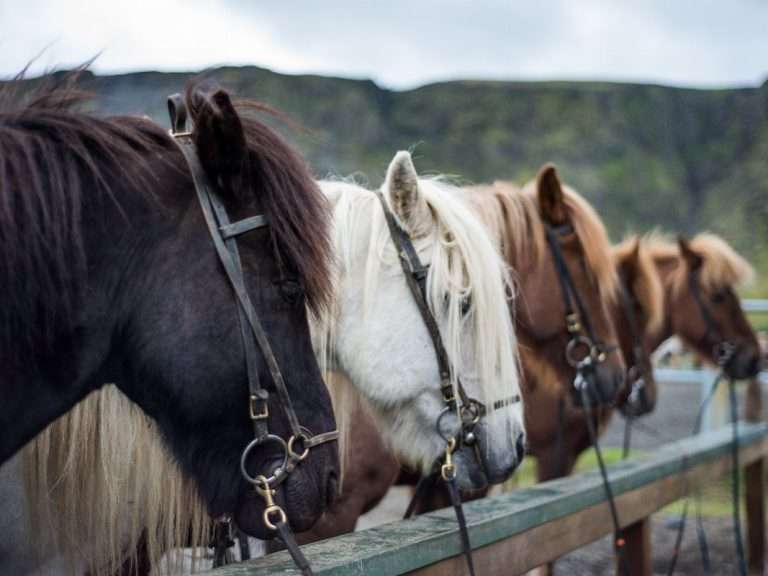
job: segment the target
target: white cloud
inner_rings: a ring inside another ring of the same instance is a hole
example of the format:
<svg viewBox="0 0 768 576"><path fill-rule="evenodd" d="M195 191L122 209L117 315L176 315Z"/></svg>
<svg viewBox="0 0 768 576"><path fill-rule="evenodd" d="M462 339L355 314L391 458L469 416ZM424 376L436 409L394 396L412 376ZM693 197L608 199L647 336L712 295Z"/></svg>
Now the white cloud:
<svg viewBox="0 0 768 576"><path fill-rule="evenodd" d="M768 53L768 3L758 0L735 0L726 3L715 0L625 0L547 0L533 3L507 0L437 0L376 2L363 0L304 1L188 0L23 0L0 0L0 74L9 76L21 69L29 59L49 46L32 70L81 63L101 51L95 67L97 71L119 71L140 69L191 70L226 63L260 65L288 72L312 72L372 78L386 85L401 87L442 79L473 77L540 79L546 78L627 79L691 85L754 84L761 81L768 70L764 55Z"/></svg>

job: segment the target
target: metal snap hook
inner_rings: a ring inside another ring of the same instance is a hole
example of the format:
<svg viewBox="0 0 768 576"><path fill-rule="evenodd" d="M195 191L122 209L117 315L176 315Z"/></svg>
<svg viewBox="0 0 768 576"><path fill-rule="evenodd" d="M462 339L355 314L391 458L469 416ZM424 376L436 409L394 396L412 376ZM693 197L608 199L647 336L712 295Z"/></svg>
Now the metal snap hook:
<svg viewBox="0 0 768 576"><path fill-rule="evenodd" d="M445 460L441 468L441 476L445 481L449 481L456 477L456 469L452 459L452 454L456 447L456 439L452 436L448 441L445 456Z"/></svg>
<svg viewBox="0 0 768 576"><path fill-rule="evenodd" d="M262 516L264 523L270 530L278 530L277 524L280 523L284 524L287 523L287 517L283 509L278 505L274 501L275 490L270 487L269 479L262 475L255 476L255 488L258 494L264 498L265 502L265 509ZM276 516L277 519L274 523L270 517Z"/></svg>
<svg viewBox="0 0 768 576"><path fill-rule="evenodd" d="M287 466L288 460L288 447L283 439L278 436L271 434L266 435L252 440L243 451L240 461L241 475L250 483L254 485L258 485L261 477L266 478L268 485L272 485L278 482ZM271 442L278 444L281 448L283 452L283 459L281 465L268 477L262 475L252 476L248 472L246 464L251 451L257 447Z"/></svg>

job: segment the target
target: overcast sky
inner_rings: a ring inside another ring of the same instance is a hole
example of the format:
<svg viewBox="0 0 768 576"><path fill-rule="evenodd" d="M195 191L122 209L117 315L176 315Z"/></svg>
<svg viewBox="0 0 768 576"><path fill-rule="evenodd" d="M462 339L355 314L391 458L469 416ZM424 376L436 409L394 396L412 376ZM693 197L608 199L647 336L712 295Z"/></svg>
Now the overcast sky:
<svg viewBox="0 0 768 576"><path fill-rule="evenodd" d="M384 86L406 88L438 80L464 78L529 79L593 79L628 80L703 87L760 84L768 75L768 0L366 0L0 0L0 76L11 76L42 51L32 71L75 64L101 53L93 68L104 73L137 70L196 70L222 64L253 64L288 73L307 72L373 79Z"/></svg>

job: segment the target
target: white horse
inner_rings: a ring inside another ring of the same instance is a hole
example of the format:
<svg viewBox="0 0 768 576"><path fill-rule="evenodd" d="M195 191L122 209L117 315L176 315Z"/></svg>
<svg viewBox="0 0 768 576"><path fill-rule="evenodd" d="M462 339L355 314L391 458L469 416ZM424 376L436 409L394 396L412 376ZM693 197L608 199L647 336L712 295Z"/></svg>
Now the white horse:
<svg viewBox="0 0 768 576"><path fill-rule="evenodd" d="M426 471L445 450L445 440L438 434L436 422L444 407L434 348L406 282L385 219L381 203L375 194L348 182L326 181L320 185L333 206L334 238L338 259L337 298L335 307L312 328L321 366L344 373L354 386L332 390L336 415L342 430L353 432L343 421L352 412L346 405L350 395L360 395L372 410L385 439L401 461ZM484 226L463 200L463 192L436 179L419 179L408 152L399 152L390 164L381 192L404 230L410 235L423 263L430 266L427 281L428 304L435 317L453 367L453 383L460 379L469 395L488 407L520 392L516 341L508 304L512 288L505 265ZM475 488L504 480L520 462L517 447L522 444L523 428L522 403L516 403L488 413L476 431L486 464L478 463L469 450L456 453L458 481L461 488Z"/></svg>
<svg viewBox="0 0 768 576"><path fill-rule="evenodd" d="M445 451L445 441L437 432L436 422L444 408L435 352L426 327L407 285L377 196L349 182L321 182L321 186L333 208L336 257L335 303L325 316L313 319L313 342L322 366L344 373L353 385L332 389L344 453L344 437L354 432L344 425L352 403L361 400L369 406L392 450L405 462L426 471ZM58 532L56 541L72 566L89 566L91 573L109 573L122 563L143 532L153 562L164 550L188 543L189 535L202 535L203 505L193 501L194 489L186 486L172 461L160 461L151 422L122 407L128 404L112 389L86 399L73 416L81 420L75 425L60 420L27 448L28 493L40 527ZM517 347L509 311L511 284L507 270L485 228L466 206L460 191L436 180L418 178L409 154L400 151L390 164L382 192L403 229L411 236L423 262L429 264L427 287L429 306L436 319L452 365L452 383L460 379L468 394L487 406L520 393ZM466 489L504 480L519 463L523 434L523 406L519 403L489 411L475 430L484 462L477 462L472 453L456 452L458 482ZM135 473L134 458L143 458L152 468L145 473ZM126 470L120 477L96 474L95 470ZM56 457L52 446L65 446L66 457ZM131 442L124 439L126 429L131 431ZM459 429L455 417L450 424Z"/></svg>

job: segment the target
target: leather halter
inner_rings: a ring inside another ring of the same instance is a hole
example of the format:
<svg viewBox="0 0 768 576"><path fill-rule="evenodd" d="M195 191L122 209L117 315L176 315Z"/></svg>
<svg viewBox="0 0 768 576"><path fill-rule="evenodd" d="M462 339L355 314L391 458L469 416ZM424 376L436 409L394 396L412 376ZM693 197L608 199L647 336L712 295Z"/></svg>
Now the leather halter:
<svg viewBox="0 0 768 576"><path fill-rule="evenodd" d="M451 363L444 345L435 317L428 305L427 282L429 267L422 263L410 237L397 221L381 192L377 190L375 193L381 204L387 225L407 284L430 335L436 356L440 378L440 388L445 406L436 423L437 432L447 443L445 455L436 461L433 471L420 479L413 497L407 508L404 518L410 518L414 511L418 500L434 487L439 473L445 482L458 521L462 550L471 576L475 574L470 541L460 495L456 480L456 471L452 455L459 445L473 447L478 463L485 464L473 431L479 420L489 412L520 402L521 398L519 394L495 401L490 408L467 394L457 374L456 376L458 397L458 403L451 382ZM441 426L442 419L449 413L455 413L462 425L458 438L445 436Z"/></svg>
<svg viewBox="0 0 768 576"><path fill-rule="evenodd" d="M235 222L230 221L224 204L217 189L208 178L200 162L191 132L187 130L187 109L181 94L174 94L167 99L171 125L170 135L183 154L192 177L196 193L208 230L223 269L236 298L242 343L244 351L249 391L248 414L253 426L254 438L243 450L240 463L242 475L266 501L263 519L265 525L285 539L288 529L286 514L274 501L275 490L308 454L310 449L338 439L338 430L314 434L300 425L276 357L247 290L236 237L269 225L267 218L260 214ZM287 440L268 431L269 407L269 391L261 385L258 372L257 346L268 368L281 405L289 424L291 435ZM247 469L248 457L255 448L272 443L281 449L283 455L281 465L269 474L252 476ZM296 559L297 563L308 574L306 560ZM285 542L292 554L291 545Z"/></svg>
<svg viewBox="0 0 768 576"><path fill-rule="evenodd" d="M625 359L628 365L627 373L630 392L626 402L627 414L630 418L647 411L648 403L646 385L651 376L648 372L648 362L643 345L643 340L635 308L636 300L626 285L624 279L619 275L619 296L623 314L627 321L632 342L631 356Z"/></svg>
<svg viewBox="0 0 768 576"><path fill-rule="evenodd" d="M438 432L448 443L451 439L446 437L440 427L440 419L449 412L455 412L462 426L461 433L457 441L469 445L474 445L474 440L471 435L472 431L481 418L489 412L520 402L522 397L518 394L494 402L490 408L468 395L458 375L456 375L456 387L458 394L458 403L451 381L451 362L446 350L434 315L429 307L426 283L429 270L429 266L422 263L410 237L398 222L381 192L377 190L375 193L381 204L392 241L398 253L398 258L407 284L429 333L435 352L440 378L440 388L445 407L438 421Z"/></svg>
<svg viewBox="0 0 768 576"><path fill-rule="evenodd" d="M553 228L545 224L545 234L551 251L565 310L566 328L569 338L565 352L566 360L577 372L573 385L573 392L578 405L580 388L586 387L590 393L593 404L603 402L598 388L594 380L594 371L597 365L605 361L608 354L617 351L618 347L614 345L607 345L599 340L594 330L587 310L580 296L561 250L558 238L574 233L572 225L568 224Z"/></svg>
<svg viewBox="0 0 768 576"><path fill-rule="evenodd" d="M706 330L703 340L712 347L712 352L717 365L724 368L732 359L736 351L736 345L725 338L711 312L705 303L701 292L699 280L700 275L698 269L690 270L688 277L688 286L699 309L702 318L706 326Z"/></svg>

